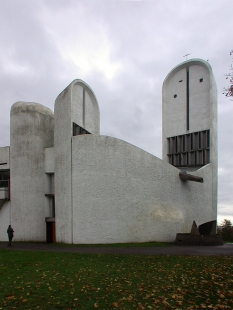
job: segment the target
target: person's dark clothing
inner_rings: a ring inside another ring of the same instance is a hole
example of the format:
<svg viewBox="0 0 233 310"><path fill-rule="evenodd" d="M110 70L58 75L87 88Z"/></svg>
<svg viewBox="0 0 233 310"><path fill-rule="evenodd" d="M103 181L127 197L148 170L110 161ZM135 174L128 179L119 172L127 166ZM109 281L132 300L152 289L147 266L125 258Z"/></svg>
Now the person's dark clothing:
<svg viewBox="0 0 233 310"><path fill-rule="evenodd" d="M11 246L12 239L14 235L14 233L13 235L14 231L11 226L10 224L7 230L8 237L9 241L8 245Z"/></svg>

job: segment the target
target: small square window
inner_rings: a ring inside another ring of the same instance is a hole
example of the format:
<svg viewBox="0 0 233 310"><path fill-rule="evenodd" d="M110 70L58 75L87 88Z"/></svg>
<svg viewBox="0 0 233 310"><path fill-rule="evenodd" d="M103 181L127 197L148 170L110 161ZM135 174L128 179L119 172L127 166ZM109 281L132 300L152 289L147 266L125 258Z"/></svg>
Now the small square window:
<svg viewBox="0 0 233 310"><path fill-rule="evenodd" d="M203 82L203 78L200 78L199 81L201 84Z"/></svg>

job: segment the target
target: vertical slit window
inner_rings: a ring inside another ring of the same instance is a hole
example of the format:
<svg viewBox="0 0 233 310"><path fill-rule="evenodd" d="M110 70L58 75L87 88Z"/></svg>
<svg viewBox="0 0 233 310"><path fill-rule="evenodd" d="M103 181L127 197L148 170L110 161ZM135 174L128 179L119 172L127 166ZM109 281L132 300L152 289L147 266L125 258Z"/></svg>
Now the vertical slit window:
<svg viewBox="0 0 233 310"><path fill-rule="evenodd" d="M167 141L167 154L170 154L170 138L168 138Z"/></svg>
<svg viewBox="0 0 233 310"><path fill-rule="evenodd" d="M189 134L187 135L186 135L187 149L187 151L191 151L191 141L190 134Z"/></svg>
<svg viewBox="0 0 233 310"><path fill-rule="evenodd" d="M182 159L181 154L180 152L178 155L179 162L179 166L181 166L181 157Z"/></svg>
<svg viewBox="0 0 233 310"><path fill-rule="evenodd" d="M186 143L185 134L183 137L183 151L186 151Z"/></svg>
<svg viewBox="0 0 233 310"><path fill-rule="evenodd" d="M204 152L202 151L200 151L200 156L201 160L200 165L203 165L204 163Z"/></svg>
<svg viewBox="0 0 233 310"><path fill-rule="evenodd" d="M194 166L195 164L195 152L191 152L191 165Z"/></svg>
<svg viewBox="0 0 233 310"><path fill-rule="evenodd" d="M169 164L172 164L172 155L169 155Z"/></svg>
<svg viewBox="0 0 233 310"><path fill-rule="evenodd" d="M176 153L176 140L174 136L172 139L172 152L173 154Z"/></svg>
<svg viewBox="0 0 233 310"><path fill-rule="evenodd" d="M194 149L197 150L199 149L199 134L198 133L194 133L195 143L194 141L195 145Z"/></svg>
<svg viewBox="0 0 233 310"><path fill-rule="evenodd" d="M187 153L183 153L182 156L182 160L181 164L183 165L187 165Z"/></svg>
<svg viewBox="0 0 233 310"><path fill-rule="evenodd" d="M181 136L180 137L180 151L183 152L184 151L183 148L183 138L185 137Z"/></svg>
<svg viewBox="0 0 233 310"><path fill-rule="evenodd" d="M187 121L186 119L187 126L187 130L189 130L189 72L187 69L186 76L186 115Z"/></svg>
<svg viewBox="0 0 233 310"><path fill-rule="evenodd" d="M207 138L206 133L204 130L202 133L203 136L202 147L204 150L207 146L207 142L206 144L207 141Z"/></svg>
<svg viewBox="0 0 233 310"><path fill-rule="evenodd" d="M207 131L207 148L211 147L210 146L210 133L211 132Z"/></svg>
<svg viewBox="0 0 233 310"><path fill-rule="evenodd" d="M206 150L207 155L206 156L207 162L205 163L209 163L210 161L210 151L208 150Z"/></svg>
<svg viewBox="0 0 233 310"><path fill-rule="evenodd" d="M199 149L202 149L202 134L203 133L199 132Z"/></svg>

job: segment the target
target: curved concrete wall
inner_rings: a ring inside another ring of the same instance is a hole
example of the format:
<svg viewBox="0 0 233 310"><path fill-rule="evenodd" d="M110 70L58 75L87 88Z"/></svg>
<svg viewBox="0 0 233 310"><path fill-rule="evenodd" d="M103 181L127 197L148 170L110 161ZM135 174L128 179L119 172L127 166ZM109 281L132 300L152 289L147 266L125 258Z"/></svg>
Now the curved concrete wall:
<svg viewBox="0 0 233 310"><path fill-rule="evenodd" d="M164 162L158 158L124 141L110 137L90 135L72 137L72 187L73 197L70 217L73 227L73 243L103 243L157 241L174 241L177 232L190 232L193 219L199 224L216 218L212 208L212 170L211 163L193 174L204 177L204 183L184 182L179 179L180 170Z"/></svg>
<svg viewBox="0 0 233 310"><path fill-rule="evenodd" d="M46 202L44 184L45 179L44 166L44 158L45 154L44 149L53 146L53 112L49 109L41 104L22 102L17 102L11 107L10 132L10 137L11 147L10 151L11 173L11 222L15 232L15 240L46 241L45 206Z"/></svg>

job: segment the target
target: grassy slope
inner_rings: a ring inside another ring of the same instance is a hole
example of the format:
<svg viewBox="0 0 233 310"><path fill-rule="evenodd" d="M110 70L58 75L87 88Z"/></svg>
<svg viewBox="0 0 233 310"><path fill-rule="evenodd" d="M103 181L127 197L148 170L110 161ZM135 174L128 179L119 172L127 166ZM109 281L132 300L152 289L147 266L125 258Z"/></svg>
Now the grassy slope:
<svg viewBox="0 0 233 310"><path fill-rule="evenodd" d="M0 250L0 309L102 309L215 309L233 309L233 281L232 277L233 267L233 257L204 257L153 256L97 255L70 253L27 252L21 251Z"/></svg>

